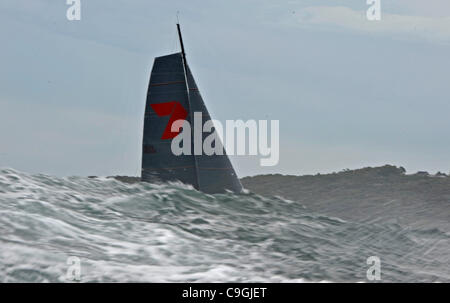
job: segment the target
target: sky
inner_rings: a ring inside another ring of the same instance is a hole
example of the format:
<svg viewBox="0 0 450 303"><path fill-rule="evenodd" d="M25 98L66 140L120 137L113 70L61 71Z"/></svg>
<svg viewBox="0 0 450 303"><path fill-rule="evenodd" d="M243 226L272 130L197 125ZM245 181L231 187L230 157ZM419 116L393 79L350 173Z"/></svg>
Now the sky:
<svg viewBox="0 0 450 303"><path fill-rule="evenodd" d="M66 17L68 6L65 0L1 0L0 6L0 166L27 172L61 176L80 175L140 175L143 118L148 81L154 57L179 51L175 25L177 10L181 22L188 61L212 118L220 120L276 119L280 121L280 162L274 167L260 167L259 157L231 157L238 176L274 173L304 175L391 164L404 167L408 171L450 172L450 81L450 0L381 0L381 21L367 21L367 0L306 0L300 1L239 0L219 1L81 0L81 21L68 21Z"/></svg>

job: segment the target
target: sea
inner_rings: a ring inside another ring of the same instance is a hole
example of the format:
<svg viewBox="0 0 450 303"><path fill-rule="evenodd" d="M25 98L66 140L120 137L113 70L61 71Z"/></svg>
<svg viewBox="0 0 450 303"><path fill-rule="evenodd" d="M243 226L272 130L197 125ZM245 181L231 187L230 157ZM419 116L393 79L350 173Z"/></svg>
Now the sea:
<svg viewBox="0 0 450 303"><path fill-rule="evenodd" d="M43 174L30 174L12 169L0 169L0 282L69 282L73 283L104 282L292 282L296 283L321 282L450 282L450 233L437 227L425 228L414 228L396 223L370 222L355 222L313 211L298 202L275 196L262 196L248 190L241 194L230 193L210 195L199 192L189 186L180 183L154 184L137 182L128 183L105 177L56 177ZM364 213L364 208L352 210Z"/></svg>

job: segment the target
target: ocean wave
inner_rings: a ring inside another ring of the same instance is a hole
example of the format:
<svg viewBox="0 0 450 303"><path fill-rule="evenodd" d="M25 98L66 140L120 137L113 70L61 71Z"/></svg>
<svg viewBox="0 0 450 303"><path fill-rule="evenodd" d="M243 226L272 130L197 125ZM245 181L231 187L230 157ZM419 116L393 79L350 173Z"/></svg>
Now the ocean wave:
<svg viewBox="0 0 450 303"><path fill-rule="evenodd" d="M231 193L206 195L180 183L161 184L139 183L128 184L111 178L95 178L75 177L61 178L40 174L33 175L10 169L1 169L0 177L0 282L66 282L70 265L66 261L72 256L79 258L81 267L81 282L275 282L366 281L367 257L377 256L381 259L382 281L423 282L450 281L449 259L450 235L439 229L414 229L397 224L366 223L354 222L313 212L298 202L285 199L279 196L265 197L248 191L239 195Z"/></svg>

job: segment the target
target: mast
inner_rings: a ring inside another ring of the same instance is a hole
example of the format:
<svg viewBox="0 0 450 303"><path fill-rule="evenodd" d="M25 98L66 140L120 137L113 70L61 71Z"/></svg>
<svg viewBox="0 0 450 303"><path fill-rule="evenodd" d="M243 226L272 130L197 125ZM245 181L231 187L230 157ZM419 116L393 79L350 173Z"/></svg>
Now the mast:
<svg viewBox="0 0 450 303"><path fill-rule="evenodd" d="M179 38L181 47L182 55L183 62L186 67L186 59L184 47L181 31L180 25L181 24L177 23L177 27L178 33ZM185 70L185 75L186 73L186 68Z"/></svg>
<svg viewBox="0 0 450 303"><path fill-rule="evenodd" d="M181 49L182 59L183 63L184 75L186 84L187 92L187 97L188 111L191 118L191 151L194 163L195 178L196 183L195 181L194 187L198 190L200 190L198 166L196 156L194 153L194 128L192 127L194 120L193 122L194 117L193 113L191 109L190 95L190 91L189 84L187 78L187 64L185 52L184 45L181 32L181 28L179 23L177 23L177 28Z"/></svg>

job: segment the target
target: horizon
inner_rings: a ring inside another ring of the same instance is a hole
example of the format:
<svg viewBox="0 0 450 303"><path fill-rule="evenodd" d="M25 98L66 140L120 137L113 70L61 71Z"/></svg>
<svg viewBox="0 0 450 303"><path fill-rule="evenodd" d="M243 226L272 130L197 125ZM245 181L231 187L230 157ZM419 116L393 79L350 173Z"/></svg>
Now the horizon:
<svg viewBox="0 0 450 303"><path fill-rule="evenodd" d="M378 166L368 166L357 168L350 169L348 168L344 168L337 171L326 172L324 173L298 174L290 174L276 173L259 174L243 176L238 176L239 179L249 178L261 176L271 176L276 175L297 177L314 176L322 176L358 171L362 170L373 169L394 168L398 170L404 170L403 175L408 176L420 175L425 173L432 177L435 176L445 176L450 177L450 172L440 171L435 172L431 172L423 170L419 170L414 172L409 172L403 167L390 164L385 164ZM51 177L57 177L66 178L75 177L98 178L114 178L118 177L133 178L139 178L142 176L128 175L88 175L82 176L76 175L58 176L50 175L43 173L31 173L24 171L20 171L11 167L0 167L0 170L10 170L22 173L36 175L47 175Z"/></svg>

